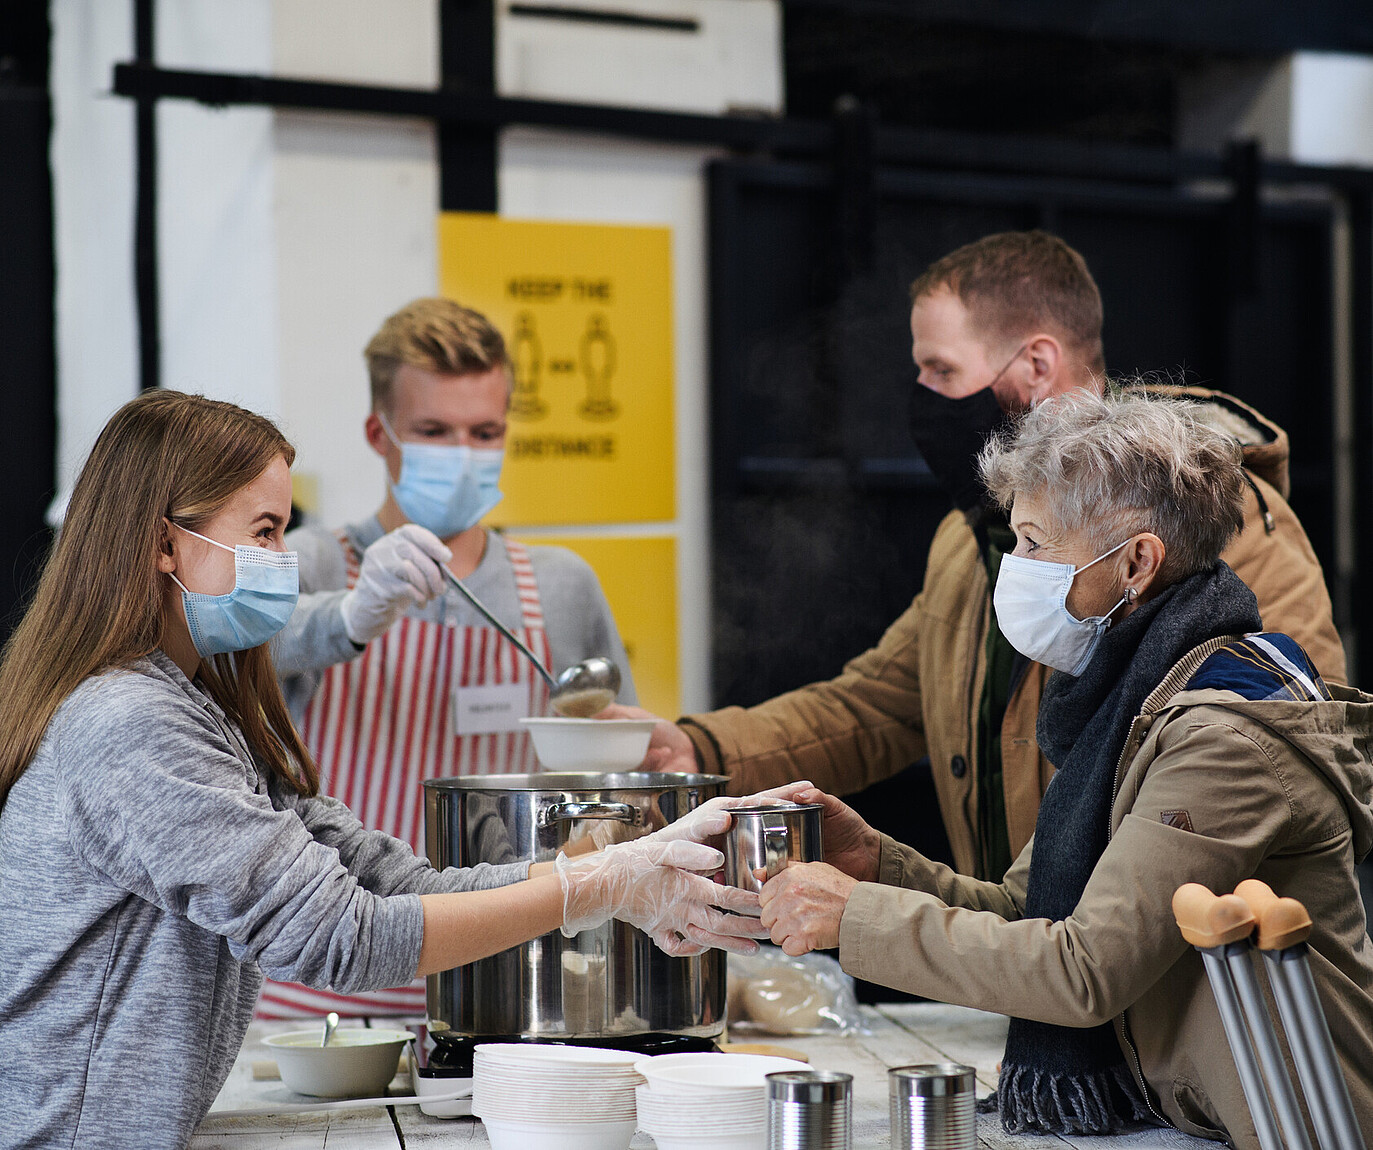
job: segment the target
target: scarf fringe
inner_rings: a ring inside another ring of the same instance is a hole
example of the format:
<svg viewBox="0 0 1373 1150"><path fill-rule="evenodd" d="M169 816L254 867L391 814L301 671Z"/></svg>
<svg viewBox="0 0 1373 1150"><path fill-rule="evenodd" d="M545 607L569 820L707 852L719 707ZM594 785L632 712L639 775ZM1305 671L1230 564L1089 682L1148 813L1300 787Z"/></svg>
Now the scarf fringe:
<svg viewBox="0 0 1373 1150"><path fill-rule="evenodd" d="M977 1108L980 1113L1000 1112L1002 1129L1008 1133L1105 1134L1118 1132L1126 1121L1150 1120L1150 1112L1134 1080L1123 1064L1099 1071L1073 1075L1055 1074L1027 1066L1003 1065L997 1092L980 1101ZM1116 1099L1125 1101L1127 1113L1121 1114Z"/></svg>

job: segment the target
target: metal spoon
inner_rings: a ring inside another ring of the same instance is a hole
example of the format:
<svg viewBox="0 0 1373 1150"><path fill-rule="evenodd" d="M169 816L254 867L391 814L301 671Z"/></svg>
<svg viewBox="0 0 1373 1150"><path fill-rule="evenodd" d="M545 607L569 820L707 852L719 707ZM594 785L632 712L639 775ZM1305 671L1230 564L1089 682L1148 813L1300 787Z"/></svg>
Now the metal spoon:
<svg viewBox="0 0 1373 1150"><path fill-rule="evenodd" d="M554 678L529 648L505 625L444 565L439 565L443 574L455 589L512 644L527 657L550 688L550 705L555 712L566 717L589 717L604 709L618 694L621 683L620 671L613 661L605 657L595 656L573 665Z"/></svg>
<svg viewBox="0 0 1373 1150"><path fill-rule="evenodd" d="M321 1048L327 1047L339 1022L339 1015L335 1012L329 1012L326 1016L324 1022L324 1031L321 1043Z"/></svg>

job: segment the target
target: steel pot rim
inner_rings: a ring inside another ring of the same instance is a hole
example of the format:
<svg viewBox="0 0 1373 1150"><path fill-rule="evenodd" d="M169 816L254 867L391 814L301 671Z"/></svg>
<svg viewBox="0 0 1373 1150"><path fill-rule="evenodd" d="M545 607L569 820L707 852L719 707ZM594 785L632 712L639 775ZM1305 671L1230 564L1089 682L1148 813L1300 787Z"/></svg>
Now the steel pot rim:
<svg viewBox="0 0 1373 1150"><path fill-rule="evenodd" d="M563 792L580 790L597 791L656 791L729 783L729 776L719 775L638 771L634 772L544 772L525 774L444 777L424 780L424 787L437 791Z"/></svg>

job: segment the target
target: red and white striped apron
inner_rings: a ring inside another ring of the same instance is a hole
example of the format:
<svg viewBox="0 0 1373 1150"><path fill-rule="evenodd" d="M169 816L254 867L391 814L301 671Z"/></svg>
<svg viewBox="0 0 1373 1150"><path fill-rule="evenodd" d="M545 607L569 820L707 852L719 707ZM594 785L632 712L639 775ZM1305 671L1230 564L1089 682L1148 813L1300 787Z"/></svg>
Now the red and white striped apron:
<svg viewBox="0 0 1373 1150"><path fill-rule="evenodd" d="M379 829L406 841L424 858L424 780L444 776L531 772L539 769L528 734L522 732L458 735L455 729L455 689L520 683L528 685L528 715L544 713L548 686L523 656L491 626L431 622L404 616L354 660L328 668L304 715L301 735L320 767L321 792L342 800L369 829ZM297 985L267 981L257 1005L257 1018L284 1018L321 1015L331 1010L350 1015L425 1014L425 982L420 978L407 987L344 996ZM534 571L525 546L491 532L487 544L506 546L518 593L523 626L516 632L547 667L551 658ZM361 557L341 533L349 588L356 582Z"/></svg>

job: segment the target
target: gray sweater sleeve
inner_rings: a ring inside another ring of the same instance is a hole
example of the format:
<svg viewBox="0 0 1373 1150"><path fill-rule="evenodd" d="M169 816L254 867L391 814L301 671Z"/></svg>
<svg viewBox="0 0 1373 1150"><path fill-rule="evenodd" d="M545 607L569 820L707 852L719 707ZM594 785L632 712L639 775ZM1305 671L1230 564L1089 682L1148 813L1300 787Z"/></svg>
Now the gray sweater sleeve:
<svg viewBox="0 0 1373 1150"><path fill-rule="evenodd" d="M414 893L376 894L349 871L336 847L315 838L306 822L293 811L275 808L256 772L209 701L199 702L175 683L136 673L115 672L87 682L60 717L62 783L59 795L71 849L99 876L144 900L226 938L235 959L256 962L272 977L346 992L399 985L414 976L423 935L423 909ZM384 865L376 861L371 877L380 888L407 889L405 881L387 882Z"/></svg>
<svg viewBox="0 0 1373 1150"><path fill-rule="evenodd" d="M386 895L401 893L425 894L492 889L527 879L530 863L526 861L496 865L481 863L469 868L447 868L440 872L414 854L406 843L380 831L366 829L346 805L331 796L295 800L295 809L316 840L338 849L340 859L356 879L375 894Z"/></svg>

